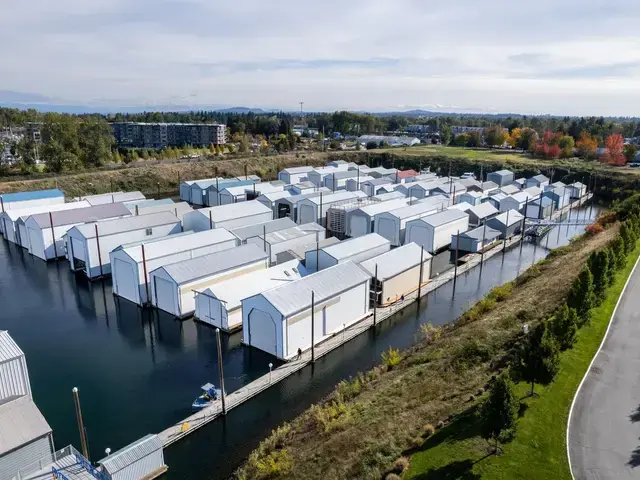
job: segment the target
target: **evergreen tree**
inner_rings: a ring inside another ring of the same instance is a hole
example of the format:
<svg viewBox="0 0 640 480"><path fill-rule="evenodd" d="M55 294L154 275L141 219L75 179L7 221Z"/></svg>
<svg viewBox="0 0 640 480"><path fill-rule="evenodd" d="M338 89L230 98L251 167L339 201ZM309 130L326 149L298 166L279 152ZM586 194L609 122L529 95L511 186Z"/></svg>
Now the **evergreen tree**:
<svg viewBox="0 0 640 480"><path fill-rule="evenodd" d="M609 257L604 249L592 253L588 260L589 268L593 274L594 284L594 291L596 298L599 302L603 300L606 294L606 290L608 286L609 273L608 270L608 261Z"/></svg>
<svg viewBox="0 0 640 480"><path fill-rule="evenodd" d="M588 267L584 267L581 271L579 275L574 281L568 295L567 304L570 308L575 309L578 315L579 319L578 323L580 327L589 323L591 310L596 304L593 282L593 275Z"/></svg>
<svg viewBox="0 0 640 480"><path fill-rule="evenodd" d="M554 380L559 368L559 349L558 344L544 322L527 335L527 336L518 353L516 365L518 372L523 380L531 384L531 396L535 396L535 384L548 385Z"/></svg>
<svg viewBox="0 0 640 480"><path fill-rule="evenodd" d="M631 253L635 247L635 242L636 240L635 233L633 232L629 222L626 221L622 223L620 230L620 236L622 237L625 247L625 255Z"/></svg>
<svg viewBox="0 0 640 480"><path fill-rule="evenodd" d="M578 315L575 309L571 308L564 304L556 311L550 322L549 328L557 341L561 350L566 350L572 348L577 339L578 323Z"/></svg>
<svg viewBox="0 0 640 480"><path fill-rule="evenodd" d="M495 448L494 453L498 453L500 441L507 441L515 435L516 424L519 408L519 401L516 394L514 384L507 374L503 373L496 380L490 388L489 397L482 405L479 411L482 437L490 441L495 441Z"/></svg>
<svg viewBox="0 0 640 480"><path fill-rule="evenodd" d="M607 256L607 263L608 267L607 274L608 272L607 279L607 285L610 286L614 283L615 279L616 269L616 258L612 248L607 246L604 251Z"/></svg>
<svg viewBox="0 0 640 480"><path fill-rule="evenodd" d="M618 235L611 243L611 248L613 253L615 265L617 270L624 268L626 262L625 247L624 241L621 235Z"/></svg>

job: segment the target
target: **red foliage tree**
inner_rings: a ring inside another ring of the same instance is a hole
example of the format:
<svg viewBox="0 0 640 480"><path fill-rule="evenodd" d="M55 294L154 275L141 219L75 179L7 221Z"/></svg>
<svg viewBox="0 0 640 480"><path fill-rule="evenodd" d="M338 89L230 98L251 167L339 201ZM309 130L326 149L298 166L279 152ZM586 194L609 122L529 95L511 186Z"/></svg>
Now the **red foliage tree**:
<svg viewBox="0 0 640 480"><path fill-rule="evenodd" d="M626 164L627 160L623 153L624 140L621 134L615 133L606 138L605 144L606 148L606 152L602 156L601 161L608 164L620 166Z"/></svg>
<svg viewBox="0 0 640 480"><path fill-rule="evenodd" d="M558 140L562 135L559 133L554 133L548 130L544 132L542 139L538 141L535 147L535 154L539 156L544 158L551 159L559 158L562 151L561 147L557 144Z"/></svg>

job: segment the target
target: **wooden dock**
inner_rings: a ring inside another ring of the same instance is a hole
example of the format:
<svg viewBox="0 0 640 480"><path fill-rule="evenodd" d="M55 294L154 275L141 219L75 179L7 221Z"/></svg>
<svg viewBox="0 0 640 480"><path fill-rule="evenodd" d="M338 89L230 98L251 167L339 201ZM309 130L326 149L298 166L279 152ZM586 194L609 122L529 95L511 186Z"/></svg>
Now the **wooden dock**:
<svg viewBox="0 0 640 480"><path fill-rule="evenodd" d="M311 350L304 351L300 358L286 363L235 391L227 394L225 398L227 412L302 369L311 363ZM185 437L223 414L221 401L217 400L210 406L190 416L159 433L161 439L165 448L175 442ZM374 326L373 310L358 321L315 347L315 359L320 358ZM457 276L461 275L480 264L482 260L486 260L520 242L522 235L517 235L506 241L501 242L482 256L479 252L467 255L468 260L457 268ZM377 308L375 323L377 324L387 319L399 311L414 303L418 297L417 289L406 295L404 301L398 302L390 306ZM453 280L456 270L452 268L422 285L420 298ZM583 204L592 196L586 196L561 210L556 211L554 217L560 216L575 207Z"/></svg>

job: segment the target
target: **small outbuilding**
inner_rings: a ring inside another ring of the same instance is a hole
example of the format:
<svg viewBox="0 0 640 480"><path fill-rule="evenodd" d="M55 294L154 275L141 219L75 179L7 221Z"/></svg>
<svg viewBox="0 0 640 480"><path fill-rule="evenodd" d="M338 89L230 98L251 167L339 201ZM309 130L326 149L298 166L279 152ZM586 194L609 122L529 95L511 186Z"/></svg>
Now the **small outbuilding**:
<svg viewBox="0 0 640 480"><path fill-rule="evenodd" d="M195 312L195 292L205 290L215 284L228 279L251 272L266 269L268 265L268 255L255 245L249 244L199 257L163 266L150 272L152 302L154 306L179 318L183 318Z"/></svg>
<svg viewBox="0 0 640 480"><path fill-rule="evenodd" d="M378 194L384 187L393 185L394 183L392 179L388 177L374 177L369 175L370 180L365 180L360 182L360 189L368 196L373 196Z"/></svg>
<svg viewBox="0 0 640 480"><path fill-rule="evenodd" d="M304 181L288 186L287 189L292 195L297 195L314 192L318 189L312 182L308 181ZM330 191L327 188L326 191Z"/></svg>
<svg viewBox="0 0 640 480"><path fill-rule="evenodd" d="M510 210L487 220L486 225L491 228L500 231L501 235L500 236L501 239L509 238L521 232L522 227L523 215L517 211L513 210Z"/></svg>
<svg viewBox="0 0 640 480"><path fill-rule="evenodd" d="M356 178L360 175L357 170L346 170L342 171L334 172L329 175L325 176L323 181L325 186L331 191L346 190L347 179Z"/></svg>
<svg viewBox="0 0 640 480"><path fill-rule="evenodd" d="M571 199L579 199L583 197L587 194L587 186L580 182L575 182L567 186L568 191L569 190Z"/></svg>
<svg viewBox="0 0 640 480"><path fill-rule="evenodd" d="M191 203L191 186L197 182L208 182L215 181L217 178L207 178L209 179L204 179L185 181L180 183L179 190L180 200ZM219 180L223 180L220 177Z"/></svg>
<svg viewBox="0 0 640 480"><path fill-rule="evenodd" d="M221 190L219 194L220 204L223 205L248 201L253 200L266 193L279 192L284 191L284 184L274 184L267 182L261 183L253 183L250 185L234 185Z"/></svg>
<svg viewBox="0 0 640 480"><path fill-rule="evenodd" d="M322 225L326 225L325 220L329 207L343 203L348 203L358 198L366 197L365 193L361 191L353 192L341 191L335 193L323 194L316 196L306 198L299 201L297 205L297 216L296 223L301 224L316 222Z"/></svg>
<svg viewBox="0 0 640 480"><path fill-rule="evenodd" d="M503 187L511 184L515 181L515 176L513 172L507 169L503 169L498 171L489 173L487 176L487 181L490 181L494 183L499 187Z"/></svg>
<svg viewBox="0 0 640 480"><path fill-rule="evenodd" d="M203 205L210 206L217 206L222 204L221 192L228 188L239 187L250 187L255 183L257 183L250 179L239 180L238 178L231 179L220 179L209 185L203 190ZM244 189L239 189L240 193L242 193Z"/></svg>
<svg viewBox="0 0 640 480"><path fill-rule="evenodd" d="M550 198L546 197L542 197L535 200L530 201L525 207L523 212L527 218L542 219L550 218L553 211L553 202Z"/></svg>
<svg viewBox="0 0 640 480"><path fill-rule="evenodd" d="M199 209L185 215L183 221L184 230L192 230L197 232L209 229L224 227L230 230L236 228L244 226L267 222L273 219L273 213L271 209L263 204L255 201L239 203Z"/></svg>
<svg viewBox="0 0 640 480"><path fill-rule="evenodd" d="M236 228L229 230L233 235L237 237L238 245L246 244L249 239L259 237L266 234L290 228L297 226L297 224L288 218L279 218L281 219L271 220L267 222L254 224Z"/></svg>
<svg viewBox="0 0 640 480"><path fill-rule="evenodd" d="M77 200L84 200L93 206L102 205L112 203L121 203L145 200L146 198L140 191L133 191L131 192L113 192L79 197Z"/></svg>
<svg viewBox="0 0 640 480"><path fill-rule="evenodd" d="M539 174L527 179L527 183L526 186L529 187L533 187L531 186L537 187L543 190L545 186L549 185L550 181L549 178L542 174Z"/></svg>
<svg viewBox="0 0 640 480"><path fill-rule="evenodd" d="M346 236L354 238L369 234L375 232L375 216L378 214L391 211L408 205L409 199L400 193L401 198L397 198L389 200L372 203L355 208L348 212L346 219ZM383 194L386 195L394 195L392 194Z"/></svg>
<svg viewBox="0 0 640 480"><path fill-rule="evenodd" d="M297 184L308 180L308 173L314 170L314 168L310 166L302 166L298 167L294 167L288 168L281 170L278 174L278 179L290 185L293 184Z"/></svg>
<svg viewBox="0 0 640 480"><path fill-rule="evenodd" d="M348 171L348 165L341 165L337 167L328 167L316 168L311 171L307 173L307 179L312 182L315 186L320 187L324 186L324 180L327 176L331 175L340 171Z"/></svg>
<svg viewBox="0 0 640 480"><path fill-rule="evenodd" d="M318 188L314 187L315 191L311 192L308 192L278 199L275 203L276 214L276 218L281 218L286 217L297 222L297 211L298 203L303 199L316 197L320 195L321 193L325 195L331 193L328 188L324 187Z"/></svg>
<svg viewBox="0 0 640 480"><path fill-rule="evenodd" d="M501 212L505 212L509 210L521 211L529 199L529 195L525 192L520 192L513 195L507 196L500 201L499 205L499 209Z"/></svg>
<svg viewBox="0 0 640 480"><path fill-rule="evenodd" d="M451 249L453 250L458 249L459 252L472 253L478 253L493 246L498 243L501 235L500 231L494 229L484 225L459 235L453 234L451 240Z"/></svg>
<svg viewBox="0 0 640 480"><path fill-rule="evenodd" d="M472 227L476 227L481 225L485 223L488 219L498 215L500 211L489 202L470 207L464 211L469 215L469 225Z"/></svg>
<svg viewBox="0 0 640 480"><path fill-rule="evenodd" d="M372 279L371 286L372 302L376 302L378 306L388 305L396 302L406 295L417 289L419 284L423 285L428 282L430 277L432 256L414 243L409 243L360 263L360 267L371 275Z"/></svg>
<svg viewBox="0 0 640 480"><path fill-rule="evenodd" d="M571 192L568 188L564 187L559 187L552 190L548 190L543 193L543 196L549 198L553 201L555 211L561 209L567 206L571 203L571 197L570 199Z"/></svg>
<svg viewBox="0 0 640 480"><path fill-rule="evenodd" d="M367 176L360 174L359 176L352 178L348 178L346 182L346 187L344 188L348 191L355 191L362 190L362 186L363 182L372 181L375 179L371 176Z"/></svg>
<svg viewBox="0 0 640 480"><path fill-rule="evenodd" d="M104 477L108 480L150 480L160 476L169 468L164 464L163 449L163 443L159 436L154 434L150 434L98 461Z"/></svg>
<svg viewBox="0 0 640 480"><path fill-rule="evenodd" d="M505 186L501 188L500 189L501 192L507 195L512 195L517 193L521 191L519 187L514 184L510 184Z"/></svg>
<svg viewBox="0 0 640 480"><path fill-rule="evenodd" d="M202 206L209 205L208 200L208 189L213 185L219 185L224 180L228 186L229 185L238 183L237 179L228 179L212 178L210 179L198 180L191 184L190 189L190 204L197 206Z"/></svg>
<svg viewBox="0 0 640 480"><path fill-rule="evenodd" d="M527 179L523 177L520 178L516 179L515 179L513 183L519 190L524 190L522 189L526 188Z"/></svg>
<svg viewBox="0 0 640 480"><path fill-rule="evenodd" d="M274 214L274 218L277 218L276 213L276 203L279 199L291 197L292 193L287 190L283 190L262 194L255 200L272 209Z"/></svg>
<svg viewBox="0 0 640 480"><path fill-rule="evenodd" d="M480 205L484 194L474 191L468 191L461 194L456 197L456 203L461 203L465 202L473 206Z"/></svg>
<svg viewBox="0 0 640 480"><path fill-rule="evenodd" d="M14 209L21 209L39 206L42 205L55 205L65 203L65 198L63 192L58 189L51 189L47 190L43 190L0 194L0 212L3 212Z"/></svg>
<svg viewBox="0 0 640 480"><path fill-rule="evenodd" d="M121 245L151 239L165 237L169 235L182 232L182 224L176 216L169 212L161 212L155 214L132 216L89 223L73 227L66 233L66 242L71 271L81 271L90 279L106 275L111 273L110 252Z"/></svg>
<svg viewBox="0 0 640 480"><path fill-rule="evenodd" d="M152 240L142 241L119 246L109 253L111 266L113 293L141 306L146 304L150 297L150 272L162 266L199 257L223 250L234 248L237 244L237 237L223 228L197 232L186 232Z"/></svg>
<svg viewBox="0 0 640 480"><path fill-rule="evenodd" d="M195 317L202 322L207 323L224 331L231 332L242 328L242 300L268 290L291 282L300 279L305 271L301 263L295 259L270 268L249 273L215 284L203 291L196 292L196 304Z"/></svg>
<svg viewBox="0 0 640 480"><path fill-rule="evenodd" d="M54 212L42 213L29 216L24 223L29 253L41 259L47 260L66 256L63 236L74 226L96 221L130 216L129 210L121 203L109 203L88 207Z"/></svg>
<svg viewBox="0 0 640 480"><path fill-rule="evenodd" d="M24 226L24 221L30 216L35 214L62 211L78 208L89 207L88 202L80 201L82 202L74 202L49 205L48 204L35 206L24 208L17 208L5 211L0 214L0 229L5 238L10 242L22 245L20 238L21 231L17 222L23 217L22 225ZM28 247L26 232L23 227L22 234L25 237L23 246Z"/></svg>
<svg viewBox="0 0 640 480"><path fill-rule="evenodd" d="M409 222L418 218L437 213L443 207L435 204L429 201L420 201L417 203L374 215L374 228L375 232L390 241L392 246L399 246L405 243L406 228Z"/></svg>
<svg viewBox="0 0 640 480"><path fill-rule="evenodd" d="M499 187L495 182L491 181L486 181L481 183L481 190L479 191L485 195L491 195L499 191Z"/></svg>
<svg viewBox="0 0 640 480"><path fill-rule="evenodd" d="M466 232L469 228L469 214L455 209L451 209L413 220L407 224L405 243L413 242L424 248L428 252L433 254L444 248L448 247L451 243L451 236L460 233Z"/></svg>
<svg viewBox="0 0 640 480"><path fill-rule="evenodd" d="M299 350L304 351L363 319L369 315L369 291L370 275L352 262L345 262L242 300L243 330L243 343L264 351L284 360L290 360L296 357ZM312 308L312 291L314 299Z"/></svg>
<svg viewBox="0 0 640 480"><path fill-rule="evenodd" d="M290 228L274 231L265 235L261 234L248 239L247 243L251 243L263 249L269 256L270 265L280 263L279 256L283 253L295 248L298 246L307 244L313 241L322 241L326 236L326 230L317 223L313 222L308 224L296 225Z"/></svg>
<svg viewBox="0 0 640 480"><path fill-rule="evenodd" d="M375 233L372 233L364 236L343 241L337 244L322 248L318 252L312 251L308 252L305 258L305 265L308 271L312 272L325 269L337 264L349 261L353 262L357 264L390 250L391 246L388 240Z"/></svg>

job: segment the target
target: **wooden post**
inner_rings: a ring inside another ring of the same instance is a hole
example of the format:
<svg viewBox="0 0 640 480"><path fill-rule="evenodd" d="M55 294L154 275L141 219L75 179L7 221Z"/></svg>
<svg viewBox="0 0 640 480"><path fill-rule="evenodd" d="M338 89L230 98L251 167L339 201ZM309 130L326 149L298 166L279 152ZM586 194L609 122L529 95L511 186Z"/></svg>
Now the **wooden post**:
<svg viewBox="0 0 640 480"><path fill-rule="evenodd" d="M509 210L507 210L506 224L505 237L503 244L503 258L506 252L506 245L507 239L509 235Z"/></svg>
<svg viewBox="0 0 640 480"><path fill-rule="evenodd" d="M596 189L597 181L597 174L594 173L594 178L593 189L592 193L593 197L591 200L591 202L589 214L589 219L592 219L593 204L594 202ZM587 194L588 196L588 192L587 190Z"/></svg>
<svg viewBox="0 0 640 480"><path fill-rule="evenodd" d="M421 295L421 289L423 273L424 252L424 246L422 246L421 249L420 268L419 272L418 289L418 294L417 298L419 302Z"/></svg>
<svg viewBox="0 0 640 480"><path fill-rule="evenodd" d="M145 280L146 297L146 302L143 303L143 305L150 303L150 293L149 289L148 276L146 262L145 246L143 243L141 246L142 251L143 271L144 276Z"/></svg>
<svg viewBox="0 0 640 480"><path fill-rule="evenodd" d="M323 194L324 193L320 192L320 209L319 213L320 219L320 225L323 226L322 214L323 206Z"/></svg>
<svg viewBox="0 0 640 480"><path fill-rule="evenodd" d="M82 452L84 457L89 460L88 446L86 437L86 433L83 421L82 413L79 399L78 388L74 387L72 390L73 394L76 417L80 436Z"/></svg>
<svg viewBox="0 0 640 480"><path fill-rule="evenodd" d="M319 235L317 231L316 234L316 272L319 271Z"/></svg>
<svg viewBox="0 0 640 480"><path fill-rule="evenodd" d="M210 209L209 214L209 216L210 230L214 229L213 228L212 213Z"/></svg>
<svg viewBox="0 0 640 480"><path fill-rule="evenodd" d="M0 205L2 209L2 213L4 213L5 212L4 207L4 203L3 198L0 194Z"/></svg>
<svg viewBox="0 0 640 480"><path fill-rule="evenodd" d="M247 165L245 162L244 167L245 180L247 180L248 175L247 172Z"/></svg>
<svg viewBox="0 0 640 480"><path fill-rule="evenodd" d="M139 214L139 206L137 205L135 205L135 216L138 216Z"/></svg>
<svg viewBox="0 0 640 480"><path fill-rule="evenodd" d="M315 364L315 339L314 335L315 321L315 293L312 289L311 296L311 362Z"/></svg>
<svg viewBox="0 0 640 480"><path fill-rule="evenodd" d="M454 277L453 290L452 297L455 296L455 293L457 281L457 269L458 265L459 247L459 231L458 229L456 236L456 251L455 256L454 273Z"/></svg>
<svg viewBox="0 0 640 480"><path fill-rule="evenodd" d="M220 206L220 199L219 184L219 180L217 176L217 167L216 169L216 205Z"/></svg>
<svg viewBox="0 0 640 480"><path fill-rule="evenodd" d="M375 267L374 282L373 287L374 291L374 295L373 318L373 327L377 326L376 325L377 315L377 282L378 276L377 278L378 270L378 264L376 263Z"/></svg>
<svg viewBox="0 0 640 480"><path fill-rule="evenodd" d="M266 225L263 225L263 249L266 254L267 249L266 244ZM270 263L270 258L269 260L269 265Z"/></svg>
<svg viewBox="0 0 640 480"><path fill-rule="evenodd" d="M98 253L98 257L100 268L100 275L103 276L103 270L102 266L101 253L99 240L99 236L98 227L96 223L94 226L95 227L96 241ZM86 272L89 274L90 276L90 272Z"/></svg>
<svg viewBox="0 0 640 480"><path fill-rule="evenodd" d="M332 173L332 191L335 192L335 173Z"/></svg>
<svg viewBox="0 0 640 480"><path fill-rule="evenodd" d="M221 346L220 329L216 327L216 333L218 356L218 366L219 376L221 391L222 413L223 415L227 415L226 414L225 393L223 368Z"/></svg>
<svg viewBox="0 0 640 480"><path fill-rule="evenodd" d="M49 214L50 226L51 228L52 240L54 248L54 253L56 261L57 261L58 257L56 241L54 229L54 225L53 220L52 213L50 210ZM46 255L45 253L45 257L46 259Z"/></svg>
<svg viewBox="0 0 640 480"><path fill-rule="evenodd" d="M480 268L482 271L484 259L485 244L486 240L486 220L483 227L483 237L481 255L481 261Z"/></svg>

